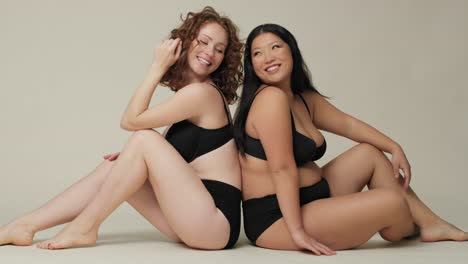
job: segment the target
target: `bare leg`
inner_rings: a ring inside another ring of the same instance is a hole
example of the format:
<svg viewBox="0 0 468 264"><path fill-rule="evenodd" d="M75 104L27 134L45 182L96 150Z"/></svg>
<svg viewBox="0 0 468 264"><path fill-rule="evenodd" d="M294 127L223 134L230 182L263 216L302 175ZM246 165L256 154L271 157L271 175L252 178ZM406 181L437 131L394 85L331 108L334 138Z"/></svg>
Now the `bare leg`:
<svg viewBox="0 0 468 264"><path fill-rule="evenodd" d="M4 244L25 245L23 246L31 245L36 232L47 229L54 226L66 223L74 219L85 207L96 194L103 183L108 173L115 162L104 161L90 173L39 208L17 219L0 229L0 245ZM151 185L148 182L129 198L128 202L153 225L170 238L176 241L181 241L167 223L158 204Z"/></svg>
<svg viewBox="0 0 468 264"><path fill-rule="evenodd" d="M311 236L334 250L348 249L357 247L368 241L377 231L386 239L392 241L396 241L414 232L414 227L407 203L403 197L397 192L393 190L378 189L366 192L356 193L314 201L303 206L302 213L304 228ZM299 250L290 235L283 218L281 218L266 230L258 239L256 243L259 246L272 249L293 250Z"/></svg>
<svg viewBox="0 0 468 264"><path fill-rule="evenodd" d="M445 240L454 240L459 241L468 240L468 233L462 231L439 217L427 206L420 200L412 189L404 190L401 183L403 178L396 179L393 175L392 165L385 155L379 150L368 144L360 144L347 151L328 163L323 168L323 174L329 183L333 197L352 193L359 192L367 185L371 189L383 188L396 190L404 196L410 208L414 223L419 226L421 234L421 240L427 242Z"/></svg>
<svg viewBox="0 0 468 264"><path fill-rule="evenodd" d="M144 130L136 132L125 146L115 165L113 166L99 192L81 213L55 237L38 245L42 248L53 249L92 245L96 242L99 226L112 211L142 186L145 181L149 179L156 193L159 203L166 218L173 229L186 244L193 247L211 249L218 249L224 247L229 237L229 225L225 217L216 207L211 196L204 186L199 177L174 148L160 135L153 131Z"/></svg>

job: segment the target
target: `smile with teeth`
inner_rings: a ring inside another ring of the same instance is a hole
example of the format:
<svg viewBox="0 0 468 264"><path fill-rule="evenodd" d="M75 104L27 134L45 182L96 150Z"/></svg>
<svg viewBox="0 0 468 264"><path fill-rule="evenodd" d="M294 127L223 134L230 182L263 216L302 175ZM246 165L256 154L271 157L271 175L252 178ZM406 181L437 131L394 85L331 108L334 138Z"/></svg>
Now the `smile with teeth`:
<svg viewBox="0 0 468 264"><path fill-rule="evenodd" d="M270 66L265 69L267 72L275 72L280 66L279 64L275 64L275 65Z"/></svg>
<svg viewBox="0 0 468 264"><path fill-rule="evenodd" d="M202 64L208 66L212 65L210 64L212 63L207 60L203 58L199 57L197 57L198 61Z"/></svg>

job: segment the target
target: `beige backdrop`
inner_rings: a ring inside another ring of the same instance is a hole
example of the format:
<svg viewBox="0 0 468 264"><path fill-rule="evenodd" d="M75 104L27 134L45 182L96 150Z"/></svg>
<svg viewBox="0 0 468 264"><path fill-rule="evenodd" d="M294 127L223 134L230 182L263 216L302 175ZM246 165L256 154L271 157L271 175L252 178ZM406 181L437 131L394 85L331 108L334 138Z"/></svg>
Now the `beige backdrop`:
<svg viewBox="0 0 468 264"><path fill-rule="evenodd" d="M242 38L257 24L272 22L285 26L296 36L319 90L332 98L337 107L371 124L403 145L412 166L414 175L412 185L424 200L438 212L458 225L468 227L466 188L468 184L468 118L468 1L377 1L373 0L349 1L153 1L61 1L57 0L29 1L0 0L0 7L0 147L0 224L38 206L94 168L103 154L119 150L130 134L119 128L120 116L135 88L143 78L152 58L152 47L180 23L179 14L192 10L199 10L208 3L238 23ZM146 223L125 205L106 225L126 223L132 227ZM330 149L321 163L328 161L355 143L326 134ZM156 93L154 103L171 94L167 88L159 88Z"/></svg>

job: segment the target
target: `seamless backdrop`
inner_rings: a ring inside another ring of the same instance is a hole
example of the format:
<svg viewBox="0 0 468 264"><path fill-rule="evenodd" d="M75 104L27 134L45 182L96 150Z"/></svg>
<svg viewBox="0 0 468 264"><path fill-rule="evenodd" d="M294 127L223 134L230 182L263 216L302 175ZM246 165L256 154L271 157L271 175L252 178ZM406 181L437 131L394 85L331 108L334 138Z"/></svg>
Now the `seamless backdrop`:
<svg viewBox="0 0 468 264"><path fill-rule="evenodd" d="M468 5L468 1L406 0L385 1L381 0L281 1L274 0L244 1L109 1L62 1L56 0L26 1L0 0L0 225L36 207L74 182L97 165L103 154L118 151L130 134L119 128L120 118L133 91L143 78L152 59L152 48L180 23L179 15L211 5L236 22L244 39L252 28L261 23L273 22L286 26L296 37L318 90L332 98L331 102L339 108L373 125L400 143L406 152L413 169L412 185L420 196L437 212L456 224L468 229L467 203L468 167ZM137 227L147 223L125 204L104 226L117 229L123 224ZM323 164L356 143L326 133L330 149L319 163ZM170 95L169 88L159 87L152 103L158 102Z"/></svg>

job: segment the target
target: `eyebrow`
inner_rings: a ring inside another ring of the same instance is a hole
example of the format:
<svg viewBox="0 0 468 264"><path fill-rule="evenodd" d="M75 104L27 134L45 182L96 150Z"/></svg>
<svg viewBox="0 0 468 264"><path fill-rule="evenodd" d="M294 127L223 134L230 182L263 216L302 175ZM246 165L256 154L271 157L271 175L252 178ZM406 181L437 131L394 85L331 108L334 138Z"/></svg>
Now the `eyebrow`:
<svg viewBox="0 0 468 264"><path fill-rule="evenodd" d="M263 46L269 46L277 42L280 42L277 40L273 41L272 41L265 45ZM259 47L252 47L251 49L252 51L256 49L259 49Z"/></svg>
<svg viewBox="0 0 468 264"><path fill-rule="evenodd" d="M212 41L214 40L208 35L203 33L200 33L199 36L202 35L208 38ZM215 44L220 44L224 46L226 46L228 45L222 42L218 42Z"/></svg>

